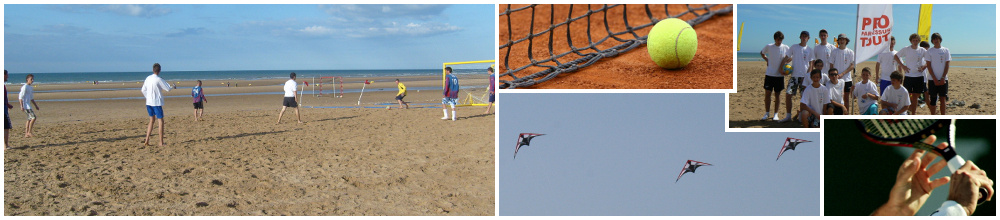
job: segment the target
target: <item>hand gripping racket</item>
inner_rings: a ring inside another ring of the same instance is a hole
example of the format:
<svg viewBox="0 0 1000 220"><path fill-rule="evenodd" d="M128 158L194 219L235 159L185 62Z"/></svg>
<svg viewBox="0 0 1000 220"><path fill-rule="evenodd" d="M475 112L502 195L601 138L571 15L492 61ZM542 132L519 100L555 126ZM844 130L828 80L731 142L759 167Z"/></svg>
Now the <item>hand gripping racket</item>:
<svg viewBox="0 0 1000 220"><path fill-rule="evenodd" d="M857 119L856 124L861 131L866 139L875 143L888 146L909 147L930 151L942 156L947 163L949 170L953 173L965 164L965 160L955 152L954 144L955 128L955 119ZM932 145L924 143L923 140L943 128L947 131L946 141L948 145L945 149L940 149ZM985 188L980 188L980 198L977 203L982 204L986 200L985 196L989 194Z"/></svg>

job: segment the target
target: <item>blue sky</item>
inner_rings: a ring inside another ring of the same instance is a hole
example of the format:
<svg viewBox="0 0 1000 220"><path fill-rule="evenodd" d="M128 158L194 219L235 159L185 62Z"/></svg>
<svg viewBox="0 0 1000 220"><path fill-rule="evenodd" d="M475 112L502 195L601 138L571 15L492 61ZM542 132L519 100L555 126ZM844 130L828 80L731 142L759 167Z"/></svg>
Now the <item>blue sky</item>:
<svg viewBox="0 0 1000 220"><path fill-rule="evenodd" d="M434 69L446 62L492 59L495 55L495 10L493 5L4 5L4 65L6 69L22 73L39 72L58 72L147 71L151 63L158 62L172 67L170 71L201 70L405 69Z"/></svg>
<svg viewBox="0 0 1000 220"><path fill-rule="evenodd" d="M809 31L812 38L808 44L812 47L820 29L826 29L830 33L829 42L833 42L838 34L843 33L854 39L855 33L857 4L831 5L756 5L740 4L737 8L737 29L744 23L741 48L740 52L759 52L766 44L773 43L773 35L775 31L782 31L785 36L784 45L799 44L798 35L803 30ZM936 4L933 9L933 13L931 33L940 32L943 37L943 46L948 47L953 54L996 54L996 5L978 5ZM913 4L899 5L893 5L894 34L897 40L896 50L908 45L907 37L916 32L920 5ZM852 49L857 40L852 40L848 47Z"/></svg>
<svg viewBox="0 0 1000 220"><path fill-rule="evenodd" d="M499 215L797 215L819 215L819 160L820 150L818 133L724 133L724 94L536 94L504 93L504 110L500 116L499 145ZM786 152L779 161L774 160L787 136L815 141L800 145L798 149ZM532 140L531 145L520 149L515 161L513 156L518 134L523 132L547 134ZM699 168L696 173L687 173L675 184L675 179L688 159L714 164Z"/></svg>

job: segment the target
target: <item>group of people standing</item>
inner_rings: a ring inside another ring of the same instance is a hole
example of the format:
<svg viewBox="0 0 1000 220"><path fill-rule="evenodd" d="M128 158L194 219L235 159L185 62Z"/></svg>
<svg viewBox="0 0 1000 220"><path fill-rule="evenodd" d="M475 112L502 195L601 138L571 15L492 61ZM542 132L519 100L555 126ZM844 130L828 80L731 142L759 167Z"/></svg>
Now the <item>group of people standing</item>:
<svg viewBox="0 0 1000 220"><path fill-rule="evenodd" d="M942 38L938 32L931 35L932 48L924 41L922 48L919 35L913 33L910 38L911 45L899 51L894 50L895 38L891 36L890 47L878 55L874 74L879 75L879 82L875 83L870 79L872 72L868 67L861 69L861 81L855 84L852 74L855 69L855 53L847 47L850 41L846 34L838 34L836 47L827 42L828 32L824 29L819 31L820 43L810 49L807 44L810 37L809 31L802 31L799 36L800 42L791 46L783 45L784 34L779 31L774 33L774 43L766 45L760 53L766 64L764 88L765 92L765 113L761 120L771 120L781 122L787 122L794 119L802 123L803 127L818 127L820 115L835 115L852 114L851 98L857 99L858 114L865 115L916 114L917 100L922 94L927 99L931 114L938 114L937 107L940 106L940 114L945 114L948 95L948 74L951 58L949 49L941 46ZM785 89L786 115L783 119L779 117L780 92ZM792 110L793 105L792 98L798 93L802 94L799 104L800 110L793 117ZM773 93L775 114L771 117L771 98ZM786 64L791 66L791 72L784 72ZM785 86L784 81L787 75L792 75Z"/></svg>

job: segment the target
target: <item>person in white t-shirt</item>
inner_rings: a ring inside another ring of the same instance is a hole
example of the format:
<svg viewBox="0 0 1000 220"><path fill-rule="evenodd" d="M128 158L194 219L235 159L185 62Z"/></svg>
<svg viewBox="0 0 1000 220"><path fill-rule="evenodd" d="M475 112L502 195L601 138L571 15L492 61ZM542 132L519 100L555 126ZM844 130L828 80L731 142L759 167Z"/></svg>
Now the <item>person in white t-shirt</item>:
<svg viewBox="0 0 1000 220"><path fill-rule="evenodd" d="M19 103L20 101L21 110L25 112L27 116L27 120L25 130L25 138L35 137L32 132L33 127L37 119L36 115L35 110L40 110L34 98L33 84L34 78L34 74L28 74L26 77L26 83L22 86L20 91L18 95Z"/></svg>
<svg viewBox="0 0 1000 220"><path fill-rule="evenodd" d="M835 49L834 45L827 43L828 33L826 29L820 29L819 34L820 44L816 45L813 49L814 54L814 58L818 60L822 60L826 62L821 69L822 70L821 75L826 79L829 68L832 67L830 56L831 51ZM806 77L807 82L806 85L812 84L808 81L811 77ZM828 79L821 82L821 85L825 84Z"/></svg>
<svg viewBox="0 0 1000 220"><path fill-rule="evenodd" d="M940 109L941 115L946 115L946 105L948 98L947 94L948 90L948 73L950 66L951 56L950 51L948 48L941 46L942 39L940 33L935 33L931 35L931 41L935 46L927 50L927 67L931 81L928 86L928 91L930 96L929 103L931 114L936 114L935 108L938 100L940 97Z"/></svg>
<svg viewBox="0 0 1000 220"><path fill-rule="evenodd" d="M826 103L830 103L830 94L827 88L819 83L822 74L820 69L813 69L809 77L813 79L813 83L808 86L802 93L802 97L800 101L800 107L801 111L799 116L799 120L805 128L818 128L823 109Z"/></svg>
<svg viewBox="0 0 1000 220"><path fill-rule="evenodd" d="M830 62L834 65L830 68L837 68L840 72L838 76L845 84L843 92L844 92L843 97L844 103L850 103L850 96L849 94L853 85L853 79L852 74L855 67L855 52L846 47L850 41L846 34L840 34L837 39L838 43L838 48L831 51L831 58ZM848 104L847 106L848 113L851 108Z"/></svg>
<svg viewBox="0 0 1000 220"><path fill-rule="evenodd" d="M782 44L782 42L784 37L782 32L778 31L774 33L774 43L766 45L760 52L761 56L767 64L763 89L765 89L765 116L760 120L767 120L770 116L770 106L772 91L773 93L775 114L773 120L778 121L778 110L780 102L779 96L784 86L784 77L786 74L781 70L783 66L792 60L788 55L789 46Z"/></svg>
<svg viewBox="0 0 1000 220"><path fill-rule="evenodd" d="M827 69L825 64L827 64L824 60L820 59L817 59L812 62L812 69L820 69L821 71L822 78L820 81L820 85L824 85L829 81L829 77L827 74L828 67ZM812 84L812 82L811 77L805 77L802 84L807 86ZM811 69L810 72L811 74Z"/></svg>
<svg viewBox="0 0 1000 220"><path fill-rule="evenodd" d="M793 66L792 76L787 83L786 94L786 117L778 122L787 122L791 120L792 116L792 108L793 106L792 97L805 89L805 85L802 83L812 69L811 61L814 60L814 55L811 48L809 48L807 43L810 38L808 31L802 31L800 34L800 44L791 45L788 56L792 58L792 68Z"/></svg>
<svg viewBox="0 0 1000 220"><path fill-rule="evenodd" d="M862 81L855 85L853 95L858 99L859 114L864 115L877 115L879 110L877 102L879 99L879 89L874 82L870 80L871 75L870 68L866 67L861 71ZM889 85L891 87L891 80Z"/></svg>
<svg viewBox="0 0 1000 220"><path fill-rule="evenodd" d="M880 104L883 108L880 112L881 115L907 115L907 112L911 103L908 97L910 93L901 85L904 77L899 71L895 71L890 76L891 82L891 86L885 90L885 92L881 95Z"/></svg>
<svg viewBox="0 0 1000 220"><path fill-rule="evenodd" d="M846 82L837 77L830 77L830 81L824 86L829 89L830 97L830 102L825 104L824 109L824 114L829 115L843 115L848 112L848 111L843 98L844 97L844 91ZM828 75L838 75L839 71L837 68L830 68Z"/></svg>
<svg viewBox="0 0 1000 220"><path fill-rule="evenodd" d="M877 61L875 69L877 75L879 75L879 95L887 88L892 85L889 76L892 72L897 70L898 64L895 59L897 52L894 48L896 40L895 40L894 36L890 36L890 47L886 50L877 55Z"/></svg>
<svg viewBox="0 0 1000 220"><path fill-rule="evenodd" d="M909 92L910 99L909 103L917 103L917 97L924 92L925 82L923 75L923 71L926 67L923 59L926 53L925 49L919 47L920 37L915 33L910 35L909 40L911 44L910 46L902 48L897 54L895 60L902 65L899 66L905 73L905 77L903 83L904 88ZM916 114L916 105L910 105L909 110L912 114ZM886 94L883 91L883 98Z"/></svg>
<svg viewBox="0 0 1000 220"><path fill-rule="evenodd" d="M913 106L921 107L925 104L925 100L930 97L929 92L927 85L930 80L929 72L928 68L924 68L922 72L924 79L924 86L923 95L920 97L918 97L918 102ZM922 48L926 50L931 49L930 44L926 41L921 41L919 45ZM925 53L924 59L921 59L921 64L925 64L927 61L927 54Z"/></svg>
<svg viewBox="0 0 1000 220"><path fill-rule="evenodd" d="M153 66L153 73L145 79L143 86L140 88L146 100L146 104L147 112L150 118L144 143L147 146L149 146L149 141L153 128L154 122L157 122L159 129L159 146L164 146L164 114L162 106L164 105L164 98L160 90L169 91L173 88L167 84L163 79L159 77L161 67L159 63L155 63Z"/></svg>
<svg viewBox="0 0 1000 220"><path fill-rule="evenodd" d="M286 109L290 107L295 109L295 113L299 124L305 123L301 119L299 112L298 103L299 102L296 86L297 88L296 77L296 73L292 72L290 75L290 79L284 84L284 95L283 104L278 120L276 124L280 124L281 119Z"/></svg>

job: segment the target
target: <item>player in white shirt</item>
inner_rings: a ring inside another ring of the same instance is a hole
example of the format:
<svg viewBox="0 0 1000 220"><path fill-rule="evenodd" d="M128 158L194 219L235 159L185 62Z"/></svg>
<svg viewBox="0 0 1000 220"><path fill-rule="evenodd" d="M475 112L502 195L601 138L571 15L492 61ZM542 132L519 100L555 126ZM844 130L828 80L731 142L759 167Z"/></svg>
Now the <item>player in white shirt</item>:
<svg viewBox="0 0 1000 220"><path fill-rule="evenodd" d="M891 74L890 77L892 84L889 88L887 88L880 98L880 104L883 108L880 113L882 115L907 115L907 112L911 103L908 97L909 93L901 84L904 77L902 73L896 71Z"/></svg>
<svg viewBox="0 0 1000 220"><path fill-rule="evenodd" d="M821 78L820 83L821 85L825 85L829 80L829 76L828 76L826 71L823 71L823 69L827 69L825 64L828 64L824 61L826 60L818 59L817 59L812 62L812 69L817 69L821 70L822 80ZM812 80L811 77L806 77L803 81L803 85L807 86L812 84Z"/></svg>
<svg viewBox="0 0 1000 220"><path fill-rule="evenodd" d="M835 49L834 45L827 43L828 33L825 29L820 29L819 34L820 44L816 45L813 49L815 59L822 60L828 63L824 63L821 74L824 78L828 76L827 75L829 68L832 67L830 56L831 51ZM807 81L806 85L811 84L810 77L807 77L806 80ZM826 83L825 79L821 84L821 85Z"/></svg>
<svg viewBox="0 0 1000 220"><path fill-rule="evenodd" d="M942 39L940 33L935 33L931 35L931 41L935 47L928 49L926 59L930 77L932 81L929 83L928 87L930 98L929 102L931 114L936 114L935 108L939 97L940 97L940 111L942 115L946 115L946 109L948 86L948 72L950 67L951 55L948 48L941 46Z"/></svg>
<svg viewBox="0 0 1000 220"><path fill-rule="evenodd" d="M829 115L843 115L848 112L843 98L846 82L837 77L830 77L830 81L824 86L829 89L828 90L830 94L830 102L824 105L824 114ZM835 68L830 68L828 75L838 75L839 70Z"/></svg>
<svg viewBox="0 0 1000 220"><path fill-rule="evenodd" d="M895 59L897 52L894 48L896 40L895 40L894 36L891 36L890 41L890 46L887 50L880 53L877 57L877 61L875 69L876 70L876 74L880 76L879 81L879 95L887 88L892 85L889 76L892 72L897 70L898 64Z"/></svg>
<svg viewBox="0 0 1000 220"><path fill-rule="evenodd" d="M784 87L784 72L783 74L780 68L792 60L791 57L787 56L789 48L787 45L782 44L784 36L779 30L774 35L774 39L775 43L766 45L760 53L767 64L764 86L765 92L765 108L766 112L764 116L761 120L767 120L770 116L770 106L772 91L774 98L774 106L775 114L773 120L779 120L777 112L779 107L780 101L779 97L781 91Z"/></svg>
<svg viewBox="0 0 1000 220"><path fill-rule="evenodd" d="M840 34L837 39L838 43L838 48L831 51L831 58L830 62L834 65L830 68L837 68L840 72L839 77L845 84L843 98L846 102L844 103L850 103L850 94L853 83L852 85L852 73L855 66L855 54L853 50L846 48L850 41L846 34ZM848 104L847 106L848 113L851 108Z"/></svg>
<svg viewBox="0 0 1000 220"><path fill-rule="evenodd" d="M34 97L33 87L34 75L29 73L26 77L26 83L22 86L20 91L18 95L19 103L20 101L21 110L25 112L27 116L27 119L25 131L25 137L27 138L34 137L33 133L31 132L35 123L37 119L36 115L34 111L39 109Z"/></svg>
<svg viewBox="0 0 1000 220"><path fill-rule="evenodd" d="M918 101L915 106L919 107L923 107L926 99L930 97L928 88L927 86L930 79L928 67L924 64L927 62L927 55L925 52L925 56L921 60L921 64L926 66L922 71L924 79L924 88L922 97L918 97ZM927 50L931 48L929 43L926 41L921 41L919 46L925 50ZM905 85L905 79L904 81L904 87Z"/></svg>
<svg viewBox="0 0 1000 220"><path fill-rule="evenodd" d="M809 48L807 43L810 38L808 31L802 31L800 34L800 44L791 45L788 56L792 58L792 68L793 66L792 76L788 82L786 90L786 117L778 122L786 122L791 120L792 116L792 105L793 107L792 97L805 89L804 80L812 69L811 61L814 60L814 55L811 48Z"/></svg>
<svg viewBox="0 0 1000 220"><path fill-rule="evenodd" d="M864 115L877 115L879 110L878 109L877 100L878 102L880 93L879 89L874 82L870 80L871 73L870 68L866 67L861 71L862 81L856 84L854 89L851 94L857 98L859 109L859 114ZM889 85L891 86L891 80Z"/></svg>
<svg viewBox="0 0 1000 220"><path fill-rule="evenodd" d="M305 123L301 119L299 112L298 103L299 101L296 86L297 88L296 77L296 73L292 72L290 75L290 79L285 83L283 88L285 92L283 102L283 106L276 124L280 124L281 119L285 111L288 107L295 108L295 112L299 124Z"/></svg>
<svg viewBox="0 0 1000 220"><path fill-rule="evenodd" d="M926 63L922 60L926 53L925 49L919 47L920 37L915 33L910 35L909 40L912 44L910 46L902 48L897 54L895 59L897 63L901 64L900 66L905 74L903 85L909 93L910 98L909 103L917 103L917 97L924 91L925 83L923 72ZM915 115L916 105L909 105L909 111ZM883 91L883 97L886 95Z"/></svg>
<svg viewBox="0 0 1000 220"><path fill-rule="evenodd" d="M159 77L161 67L159 63L155 63L153 66L153 73L145 79L143 86L141 88L141 92L143 93L146 100L146 104L147 112L150 118L144 143L147 146L149 146L149 141L153 128L154 122L157 122L159 129L159 146L164 146L164 115L162 107L164 103L164 99L160 90L169 91L173 88L167 84L163 79Z"/></svg>
<svg viewBox="0 0 1000 220"><path fill-rule="evenodd" d="M823 109L826 103L830 103L830 94L827 88L819 83L822 74L820 69L815 69L810 72L810 76L813 80L813 83L808 86L802 93L802 97L800 103L800 107L801 111L799 116L799 120L805 128L818 128Z"/></svg>

